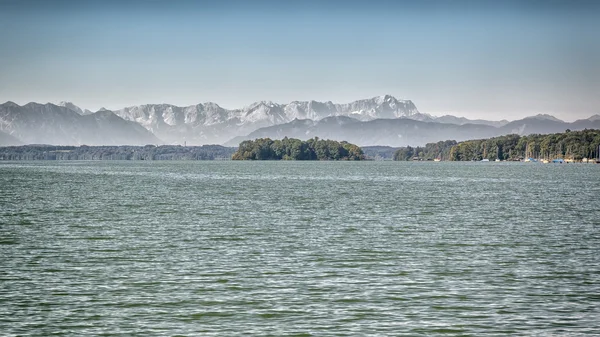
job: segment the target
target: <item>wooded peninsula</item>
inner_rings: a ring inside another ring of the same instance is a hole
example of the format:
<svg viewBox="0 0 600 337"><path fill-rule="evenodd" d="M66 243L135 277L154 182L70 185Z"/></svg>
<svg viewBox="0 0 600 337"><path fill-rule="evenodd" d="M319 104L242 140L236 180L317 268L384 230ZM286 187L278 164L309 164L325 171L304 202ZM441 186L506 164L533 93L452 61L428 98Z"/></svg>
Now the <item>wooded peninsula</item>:
<svg viewBox="0 0 600 337"><path fill-rule="evenodd" d="M406 147L398 148L393 155L393 159L402 161L409 160L479 161L486 160L516 161L533 159L538 160L559 160L580 161L599 157L600 135L600 130L593 130L573 131L567 130L563 133L541 135L537 134L525 136L509 135L487 139L465 141L461 142L451 141L444 141L428 144L424 147Z"/></svg>

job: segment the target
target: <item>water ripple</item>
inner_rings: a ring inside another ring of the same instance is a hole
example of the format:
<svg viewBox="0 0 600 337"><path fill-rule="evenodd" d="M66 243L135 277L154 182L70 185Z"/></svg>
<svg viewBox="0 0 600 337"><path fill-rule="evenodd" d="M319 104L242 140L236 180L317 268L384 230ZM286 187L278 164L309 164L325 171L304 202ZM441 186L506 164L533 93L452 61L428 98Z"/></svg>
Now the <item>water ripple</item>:
<svg viewBox="0 0 600 337"><path fill-rule="evenodd" d="M380 162L348 163L318 162L75 162L0 163L0 323L2 334L33 336L63 335L214 336L262 335L308 336L551 335L600 335L600 165L532 165L501 163L402 163Z"/></svg>

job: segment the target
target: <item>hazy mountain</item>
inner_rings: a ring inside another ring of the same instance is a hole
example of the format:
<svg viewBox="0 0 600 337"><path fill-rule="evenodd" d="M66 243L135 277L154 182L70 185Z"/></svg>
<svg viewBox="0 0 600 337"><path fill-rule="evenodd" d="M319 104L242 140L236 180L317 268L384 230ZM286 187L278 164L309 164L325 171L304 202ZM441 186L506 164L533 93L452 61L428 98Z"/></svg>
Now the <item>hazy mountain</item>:
<svg viewBox="0 0 600 337"><path fill-rule="evenodd" d="M505 133L524 135L538 133L548 133L563 132L570 126L566 126L567 123L540 115L536 116L528 117L521 120L513 121L502 127Z"/></svg>
<svg viewBox="0 0 600 337"><path fill-rule="evenodd" d="M314 137L339 140L343 140L363 146L385 145L390 146L421 146L428 143L446 140L454 140L458 141L487 138L514 133L515 134L524 135L537 133L542 134L563 132L567 129L576 130L582 130L586 128L600 129L600 119L579 121L572 123L566 123L550 116L539 115L508 123L500 127L481 124L456 124L418 121L407 118L389 119L377 119L369 121L361 121L347 117L329 117L319 121L303 120L295 120L289 123L259 129L243 137L235 137L225 145L236 146L243 140L268 137L274 139L286 137L298 138L304 140Z"/></svg>
<svg viewBox="0 0 600 337"><path fill-rule="evenodd" d="M473 120L448 115L439 117L435 117L428 114L420 113L411 100L399 100L389 94L342 104L336 104L331 102L303 101L293 101L287 104L281 104L270 101L256 102L240 109L226 109L213 102L184 107L167 104L149 104L129 107L114 112L126 120L137 122L168 143L191 145L228 142L232 139L240 139L256 130L266 127L276 135L285 136L288 131L289 123L299 123L294 120L308 121L314 124L312 127L326 128L317 122L333 117L350 117L355 120L365 122L380 119L395 119L402 118L416 121L440 124L462 125L481 125L499 128L509 124L507 120L493 121L479 119ZM528 122L527 125L511 124L509 128L520 133L538 129ZM438 130L445 129L461 130L450 126L430 126L424 129ZM537 115L536 119L552 120L553 116ZM389 138L394 143L399 143L397 134ZM362 137L366 143L373 144L366 134ZM454 139L467 139L455 134L449 133ZM469 126L461 129L473 129L473 126ZM302 132L314 132L309 129Z"/></svg>
<svg viewBox="0 0 600 337"><path fill-rule="evenodd" d="M77 113L81 115L83 115L83 110L71 102L63 101L62 101L58 103L57 106L64 107Z"/></svg>
<svg viewBox="0 0 600 337"><path fill-rule="evenodd" d="M13 136L7 133L0 131L0 146L13 146L22 145L23 143Z"/></svg>
<svg viewBox="0 0 600 337"><path fill-rule="evenodd" d="M94 114L69 102L62 102L58 105L30 103L23 106L10 102L0 105L0 131L24 143L111 145L135 145L167 143L193 145L223 143L236 147L242 140L263 137L277 138L292 137L305 140L314 136L338 140L345 140L361 145L416 146L443 140L463 140L493 137L512 133L521 134L563 132L567 129L580 130L587 128L600 128L600 114L568 124L550 115L538 115L511 122L505 121L470 120L462 117L446 116L436 117L419 112L411 101L397 99L389 95L385 95L343 104L335 104L331 102L299 101L283 104L266 101L257 102L240 109L228 110L214 103L207 103L184 107L166 104L151 104L129 107L113 112L103 108Z"/></svg>
<svg viewBox="0 0 600 337"><path fill-rule="evenodd" d="M162 143L153 134L136 123L126 121L109 111L100 111L92 114L82 115L72 106L67 107L50 104L31 103L21 106L10 101L0 105L0 130L26 144L80 145L141 145Z"/></svg>
<svg viewBox="0 0 600 337"><path fill-rule="evenodd" d="M522 135L535 134L541 134L558 133L563 132L568 129L573 130L594 129L600 129L600 119L591 117L589 119L579 120L572 123L568 123L549 115L537 115L508 123L499 129L502 134L508 134L510 133Z"/></svg>
<svg viewBox="0 0 600 337"><path fill-rule="evenodd" d="M452 139L463 140L481 138L496 131L495 127L484 125L467 124L461 125L418 121L407 118L387 119L377 119L369 121L361 121L343 116L324 118L320 121L300 120L295 120L289 123L259 129L244 137L236 137L224 145L233 146L246 139L265 138L281 138L285 136L304 140L315 137L326 139L345 140L351 143L363 146L385 145L390 146L420 145L441 140Z"/></svg>
<svg viewBox="0 0 600 337"><path fill-rule="evenodd" d="M86 115L93 114L93 112L87 109L82 109L76 105L74 103L65 101L62 101L56 105L61 106L69 109L76 112L81 115ZM107 110L103 108L99 110Z"/></svg>
<svg viewBox="0 0 600 337"><path fill-rule="evenodd" d="M394 154L400 147L380 146L363 146L362 149L365 155L368 159L381 160L392 160Z"/></svg>
<svg viewBox="0 0 600 337"><path fill-rule="evenodd" d="M600 121L600 114L596 114L586 119L578 120L573 123L580 123L593 122Z"/></svg>
<svg viewBox="0 0 600 337"><path fill-rule="evenodd" d="M263 127L287 123L297 119L308 119L316 121L333 116L350 116L362 121L384 118L413 117L417 119L430 119L431 116L419 113L414 103L408 100L399 100L389 95L385 95L367 99L359 100L345 104L335 104L330 101L326 102L308 101L294 101L287 104L280 104L269 101L256 102L243 108L230 110L221 107L215 103L207 103L184 107L180 107L168 104L152 104L129 107L114 112L126 120L137 122L168 143L185 143L189 144L222 143L236 136L243 135Z"/></svg>
<svg viewBox="0 0 600 337"><path fill-rule="evenodd" d="M468 124L480 124L498 127L504 126L510 122L506 120L496 121L485 120L479 119L472 120L462 117L458 117L451 115L445 115L443 116L434 118L435 122L461 125Z"/></svg>
<svg viewBox="0 0 600 337"><path fill-rule="evenodd" d="M127 120L138 123L148 130L152 132L167 143L196 145L222 142L223 139L239 133L249 132L254 129L246 128L234 112L223 108L214 103L206 103L186 107L182 107L166 104L152 104L136 106L122 109L114 113ZM262 127L270 124L264 123L256 127Z"/></svg>

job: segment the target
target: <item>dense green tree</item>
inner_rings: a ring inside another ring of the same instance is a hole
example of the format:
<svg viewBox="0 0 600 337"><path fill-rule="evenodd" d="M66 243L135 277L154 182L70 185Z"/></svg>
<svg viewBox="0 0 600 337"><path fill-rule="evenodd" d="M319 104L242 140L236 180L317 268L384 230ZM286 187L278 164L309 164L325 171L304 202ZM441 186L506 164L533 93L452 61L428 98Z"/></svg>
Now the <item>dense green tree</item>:
<svg viewBox="0 0 600 337"><path fill-rule="evenodd" d="M281 140L273 140L266 138L245 141L241 143L237 151L232 156L232 160L363 160L365 157L361 148L353 144L345 142L339 142L331 140L323 140L316 137L305 141L286 137Z"/></svg>
<svg viewBox="0 0 600 337"><path fill-rule="evenodd" d="M424 147L416 147L414 148L410 146L404 147L399 148L394 154L393 159L395 160L402 161L419 159L420 160L428 160L443 159L447 160L451 155L450 151L452 147L458 143L452 140L447 141L442 141L435 143L429 143Z"/></svg>
<svg viewBox="0 0 600 337"><path fill-rule="evenodd" d="M472 140L459 143L451 149L452 156L447 159L452 160L477 160L483 157L482 151L487 147L487 154L486 158L492 160L497 158L503 160L520 160L525 158L550 159L562 158L567 159L580 160L584 158L598 158L598 147L600 144L600 130L585 130L581 131L572 131L563 133L543 135L534 134L526 136L510 135L484 140ZM492 145L496 150L490 151Z"/></svg>
<svg viewBox="0 0 600 337"><path fill-rule="evenodd" d="M503 160L519 160L530 157L541 159L550 159L561 158L577 160L584 158L598 158L598 147L600 143L600 130L584 130L582 131L571 131L557 134L520 136L513 134L488 139L464 141L459 143L450 141L427 144L424 148L420 147L413 148L409 146L398 149L394 154L393 160L411 160L417 157L423 160L430 160L436 158L454 161L466 161L487 159L492 160L498 159Z"/></svg>
<svg viewBox="0 0 600 337"><path fill-rule="evenodd" d="M410 146L406 146L408 147L403 147L397 150L394 154L393 160L400 161L406 161L412 159L414 156L414 149Z"/></svg>
<svg viewBox="0 0 600 337"><path fill-rule="evenodd" d="M217 145L191 146L186 147L169 145L161 146L148 145L144 146L64 146L38 145L26 145L24 146L0 147L0 160L202 160L229 159L236 149L234 148Z"/></svg>

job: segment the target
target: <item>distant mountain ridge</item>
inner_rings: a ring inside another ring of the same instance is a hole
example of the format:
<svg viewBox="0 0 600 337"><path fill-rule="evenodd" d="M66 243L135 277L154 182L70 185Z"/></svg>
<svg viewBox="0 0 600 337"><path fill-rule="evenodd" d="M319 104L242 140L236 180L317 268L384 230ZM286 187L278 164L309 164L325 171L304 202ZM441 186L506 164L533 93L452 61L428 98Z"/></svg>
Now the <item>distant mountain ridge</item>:
<svg viewBox="0 0 600 337"><path fill-rule="evenodd" d="M51 104L30 103L20 106L12 102L8 102L0 105L0 131L25 144L79 145L135 145L156 144L162 142L139 124L126 121L109 111L101 111L90 114L80 114L68 107Z"/></svg>
<svg viewBox="0 0 600 337"><path fill-rule="evenodd" d="M496 121L485 120L479 119L472 120L462 117L458 117L451 115L443 115L445 116L435 117L432 121L440 123L455 124L459 125L470 124L480 124L498 127L504 126L510 122L506 120Z"/></svg>
<svg viewBox="0 0 600 337"><path fill-rule="evenodd" d="M338 140L346 140L359 145L417 146L441 140L461 140L492 137L509 133L524 134L562 132L566 129L600 128L600 114L568 124L550 115L538 115L511 122L504 120L499 121L475 120L449 115L438 117L420 112L412 101L397 99L389 94L343 104L312 101L295 101L285 104L263 101L256 102L240 109L226 109L212 102L182 107L169 104L148 104L129 107L113 111L102 108L95 113L82 109L73 103L64 101L57 104L31 103L21 106L12 102L0 103L0 131L4 134L0 139L0 145L18 142L27 144L36 143L60 145L127 145L166 144L183 145L224 144L235 147L242 140L260 137L280 138L287 137L307 139L313 136Z"/></svg>
<svg viewBox="0 0 600 337"><path fill-rule="evenodd" d="M20 140L13 136L5 132L1 131L0 132L0 145L3 146L14 146L23 145L23 144Z"/></svg>
<svg viewBox="0 0 600 337"><path fill-rule="evenodd" d="M569 123L544 116L534 116L511 122L499 127L482 124L456 124L418 121L409 118L387 119L378 119L367 121L361 121L343 116L337 116L323 119L319 121L305 120L297 120L287 123L259 129L243 137L237 137L224 144L228 146L234 146L242 141L259 138L269 138L276 139L286 137L298 138L304 140L315 137L326 139L342 139L360 146L373 146L382 145L399 147L404 146L423 146L428 143L447 140L462 141L466 140L490 138L510 134L517 134L521 135L558 133L568 130L600 129L600 119L590 118Z"/></svg>
<svg viewBox="0 0 600 337"><path fill-rule="evenodd" d="M182 139L189 144L194 144L210 142L217 143L225 142L233 137L249 133L259 128L287 123L295 119L303 119L320 120L327 117L336 116L349 116L361 120L370 120L380 118L392 118L416 116L420 114L413 102L409 100L399 100L390 95L384 95L343 104L335 104L330 101L325 102L309 101L293 101L287 104L281 104L270 101L259 101L242 108L230 110L221 107L217 104L211 102L184 107L167 104L151 104L128 107L114 112L125 120L135 121L149 130L168 143L181 143Z"/></svg>
<svg viewBox="0 0 600 337"><path fill-rule="evenodd" d="M88 115L93 113L93 112L87 109L83 110L79 107L74 104L75 103L65 101L61 101L56 105L64 107L76 112L81 115ZM101 109L98 111L104 110L106 109Z"/></svg>

